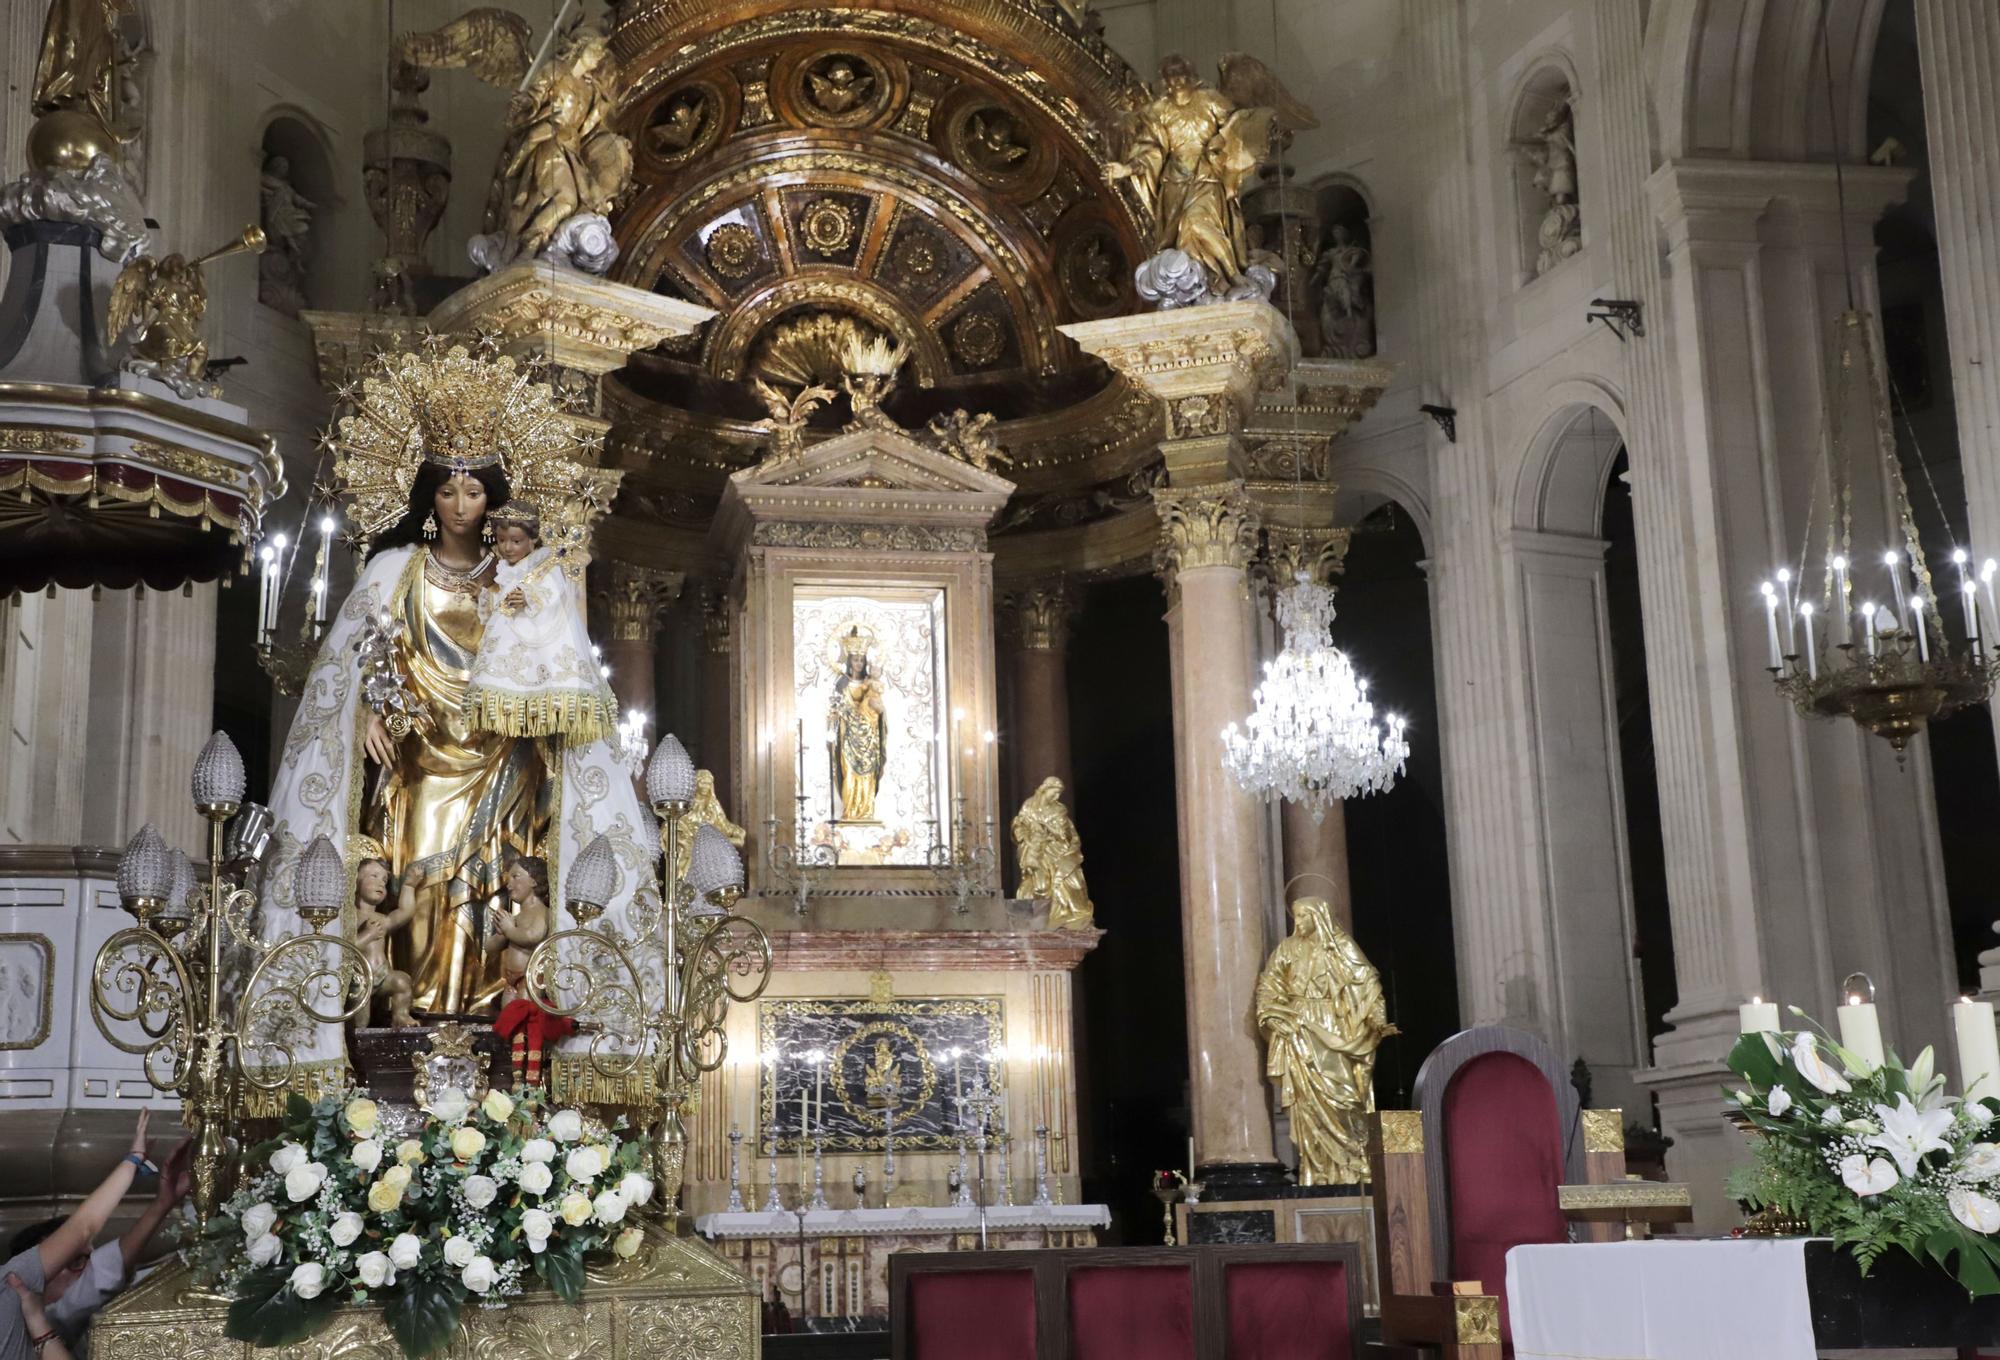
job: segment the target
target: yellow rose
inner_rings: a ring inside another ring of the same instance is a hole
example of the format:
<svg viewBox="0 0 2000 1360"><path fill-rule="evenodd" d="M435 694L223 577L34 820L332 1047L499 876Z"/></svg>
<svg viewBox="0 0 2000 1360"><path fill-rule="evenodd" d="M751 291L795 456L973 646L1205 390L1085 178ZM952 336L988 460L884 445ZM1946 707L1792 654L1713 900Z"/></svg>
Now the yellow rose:
<svg viewBox="0 0 2000 1360"><path fill-rule="evenodd" d="M470 1126L461 1126L452 1132L449 1145L455 1157L461 1161L469 1161L477 1156L485 1147L487 1140L483 1132Z"/></svg>
<svg viewBox="0 0 2000 1360"><path fill-rule="evenodd" d="M482 1103L481 1109L488 1118L496 1122L504 1122L510 1118L515 1109L515 1103L511 1097L499 1089L492 1089L487 1095Z"/></svg>
<svg viewBox="0 0 2000 1360"><path fill-rule="evenodd" d="M422 1164L426 1159L421 1143L418 1139L412 1138L405 1140L398 1145L396 1156L398 1163L407 1166Z"/></svg>
<svg viewBox="0 0 2000 1360"><path fill-rule="evenodd" d="M375 1133L379 1120L379 1110L375 1101L365 1098L357 1098L346 1104L345 1113L350 1128L356 1135L366 1138Z"/></svg>
<svg viewBox="0 0 2000 1360"><path fill-rule="evenodd" d="M379 1213L386 1213L400 1206L404 1188L385 1177L370 1186L367 1197L367 1204L370 1210Z"/></svg>
<svg viewBox="0 0 2000 1360"><path fill-rule="evenodd" d="M387 1170L381 1179L385 1182L391 1184L400 1192L408 1185L412 1177L412 1173L409 1167L400 1163Z"/></svg>
<svg viewBox="0 0 2000 1360"><path fill-rule="evenodd" d="M580 1226L589 1220L593 1212L593 1204L589 1197L572 1190L562 1198L559 1207L559 1212L565 1223L571 1226Z"/></svg>
<svg viewBox="0 0 2000 1360"><path fill-rule="evenodd" d="M637 1255L643 1240L643 1231L637 1227L628 1227L619 1233L613 1244L613 1250L617 1256L627 1260Z"/></svg>

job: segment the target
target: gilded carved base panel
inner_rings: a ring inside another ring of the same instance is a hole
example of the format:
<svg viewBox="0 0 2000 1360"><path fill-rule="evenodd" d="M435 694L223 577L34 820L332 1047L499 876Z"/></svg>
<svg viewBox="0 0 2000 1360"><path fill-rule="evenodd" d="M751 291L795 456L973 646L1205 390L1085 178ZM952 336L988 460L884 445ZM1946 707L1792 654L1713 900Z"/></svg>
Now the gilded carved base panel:
<svg viewBox="0 0 2000 1360"><path fill-rule="evenodd" d="M567 1305L537 1286L502 1309L467 1308L459 1334L444 1355L457 1360L754 1360L761 1352L759 1304L751 1279L704 1247L686 1240L654 1234L633 1262L606 1263L589 1271L583 1304ZM104 1309L92 1327L92 1356L101 1360L246 1360L260 1352L223 1336L227 1304L188 1295L189 1276L178 1265L155 1274ZM325 1330L306 1341L267 1353L283 1360L400 1360L401 1351L375 1308L343 1308Z"/></svg>

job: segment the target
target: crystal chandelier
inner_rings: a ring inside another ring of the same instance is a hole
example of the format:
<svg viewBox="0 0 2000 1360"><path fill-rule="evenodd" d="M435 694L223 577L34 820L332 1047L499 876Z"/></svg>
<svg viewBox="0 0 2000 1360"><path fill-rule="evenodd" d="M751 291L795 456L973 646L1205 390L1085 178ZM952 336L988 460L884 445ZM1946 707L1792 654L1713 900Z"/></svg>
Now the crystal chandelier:
<svg viewBox="0 0 2000 1360"><path fill-rule="evenodd" d="M1367 696L1367 683L1332 641L1331 627L1335 614L1333 590L1303 574L1276 595L1275 614L1285 637L1280 652L1265 664L1264 683L1253 692L1254 709L1241 732L1233 722L1224 731L1223 765L1245 791L1305 804L1318 823L1331 803L1388 789L1409 755L1404 719L1389 713L1380 722Z"/></svg>

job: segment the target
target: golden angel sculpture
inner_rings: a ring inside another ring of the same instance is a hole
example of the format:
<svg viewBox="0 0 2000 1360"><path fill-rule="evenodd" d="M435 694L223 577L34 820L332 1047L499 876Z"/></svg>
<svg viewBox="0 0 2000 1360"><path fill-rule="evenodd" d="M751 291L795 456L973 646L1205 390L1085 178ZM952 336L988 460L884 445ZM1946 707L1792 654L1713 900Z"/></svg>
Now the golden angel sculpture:
<svg viewBox="0 0 2000 1360"><path fill-rule="evenodd" d="M1379 977L1349 933L1339 925L1326 898L1304 897L1292 903L1293 931L1273 952L1258 981L1255 1018L1267 1042L1267 1073L1278 1085L1281 1104L1290 1112L1292 1138L1299 1151L1299 1181L1306 1185L1353 1184L1367 1181L1366 1116L1374 1110L1372 1079L1375 1052L1382 1039L1398 1031L1389 1023Z"/></svg>
<svg viewBox="0 0 2000 1360"><path fill-rule="evenodd" d="M1250 260L1239 196L1269 152L1275 134L1318 126L1311 110L1290 95L1263 62L1241 53L1225 56L1219 64L1219 88L1203 83L1189 60L1174 54L1161 61L1158 89L1130 113L1122 158L1106 167L1107 178L1128 181L1152 227L1150 256L1137 273L1140 294L1166 307L1220 298L1247 284L1267 297L1272 279L1246 277Z"/></svg>
<svg viewBox="0 0 2000 1360"><path fill-rule="evenodd" d="M612 128L618 99L618 66L601 29L584 23L568 37L558 55L532 75L510 104L507 133L489 196L484 235L475 237L470 250L475 261L491 271L519 257L547 257L597 275L607 271L619 253L606 216L628 190L634 169L630 142ZM481 65L467 62L477 73L484 74Z"/></svg>
<svg viewBox="0 0 2000 1360"><path fill-rule="evenodd" d="M842 358L844 374L841 384L849 399L852 418L847 428L900 432L901 428L880 406L895 382L898 371L908 355L908 349L880 335L862 336L856 333L847 339Z"/></svg>
<svg viewBox="0 0 2000 1360"><path fill-rule="evenodd" d="M812 411L833 401L836 394L830 387L810 384L791 396L762 378L752 378L752 387L769 413L769 418L758 427L770 435L766 461L773 463L789 462L802 454L805 447L805 434Z"/></svg>
<svg viewBox="0 0 2000 1360"><path fill-rule="evenodd" d="M350 412L328 436L350 527L368 551L350 594L336 611L309 674L272 784L275 849L265 875L261 922L267 940L301 931L291 886L301 850L319 834L345 845L355 833L373 837L399 887L399 920L387 934L388 964L411 979L411 1009L426 1021L476 1014L501 990L503 958L485 948L497 918L522 898L509 872L523 860L542 860L552 881L600 834L610 841L620 873L605 921L631 940L649 939L659 913L652 869L659 833L619 756L603 738L521 735L492 727L465 702L485 638L499 572L485 535L489 515L520 494L540 505L539 540L567 566L586 551L589 523L608 506L620 474L595 467L551 386L509 358L436 342L421 352L383 354L341 395ZM299 1062L344 1072L345 1050L339 1026L320 1026L289 1046Z"/></svg>
<svg viewBox="0 0 2000 1360"><path fill-rule="evenodd" d="M205 379L208 351L202 329L208 298L202 267L213 261L236 253L262 253L267 243L261 228L251 225L231 244L190 261L178 252L157 260L143 254L126 265L113 284L106 315L107 338L114 343L129 333L137 337L123 365L124 369L163 381L183 396L212 395L216 389Z"/></svg>
<svg viewBox="0 0 2000 1360"><path fill-rule="evenodd" d="M133 10L132 0L53 0L46 15L31 95L31 109L38 115L64 110L80 111L95 119L100 133L119 142L130 142L139 131L128 119L124 68L132 61L119 30L123 18Z"/></svg>
<svg viewBox="0 0 2000 1360"><path fill-rule="evenodd" d="M1085 881L1080 839L1062 799L1063 783L1052 775L1024 802L1011 823L1016 846L1020 897L1049 902L1049 926L1053 929L1085 929L1093 925L1094 909Z"/></svg>
<svg viewBox="0 0 2000 1360"><path fill-rule="evenodd" d="M942 451L982 471L993 471L995 464L1011 465L1013 460L1001 447L998 441L996 417L988 411L973 415L961 407L949 413L934 416L926 427Z"/></svg>

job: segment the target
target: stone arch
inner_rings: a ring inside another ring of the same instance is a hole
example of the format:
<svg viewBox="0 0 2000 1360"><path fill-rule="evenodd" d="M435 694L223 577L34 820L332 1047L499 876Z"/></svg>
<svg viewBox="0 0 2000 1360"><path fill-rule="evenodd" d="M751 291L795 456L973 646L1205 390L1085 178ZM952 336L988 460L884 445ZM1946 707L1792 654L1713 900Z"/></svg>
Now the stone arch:
<svg viewBox="0 0 2000 1360"><path fill-rule="evenodd" d="M1580 88L1577 72L1567 53L1554 48L1526 64L1511 93L1505 130L1512 154L1508 158L1521 277L1525 283L1547 273L1583 248L1582 183L1577 162L1576 104ZM1546 145L1552 118L1566 122L1567 165L1538 150Z"/></svg>
<svg viewBox="0 0 2000 1360"><path fill-rule="evenodd" d="M264 224L269 244L259 263L259 301L292 315L315 302L331 217L340 202L335 154L324 129L312 115L290 104L269 108L260 120L258 145L259 219ZM310 205L311 229L300 252L288 252L265 213L265 178L280 176Z"/></svg>
<svg viewBox="0 0 2000 1360"><path fill-rule="evenodd" d="M1658 0L1648 27L1647 59L1664 159L1716 156L1782 161L1830 158L1836 148L1828 109L1826 70L1830 59L1842 155L1856 160L1866 153L1866 101L1877 35L1887 0ZM1824 5L1829 50L1823 60L1819 42Z"/></svg>
<svg viewBox="0 0 2000 1360"><path fill-rule="evenodd" d="M1432 518L1426 491L1396 468L1376 463L1342 464L1337 458L1330 471L1339 488L1336 500L1335 519L1337 527L1351 528L1384 503L1392 501L1409 515L1422 539L1427 555L1433 548Z"/></svg>
<svg viewBox="0 0 2000 1360"><path fill-rule="evenodd" d="M1624 402L1612 388L1600 381L1577 379L1555 385L1546 398L1541 419L1526 448L1517 477L1512 522L1517 528L1595 538L1600 534L1608 473L1625 441Z"/></svg>

